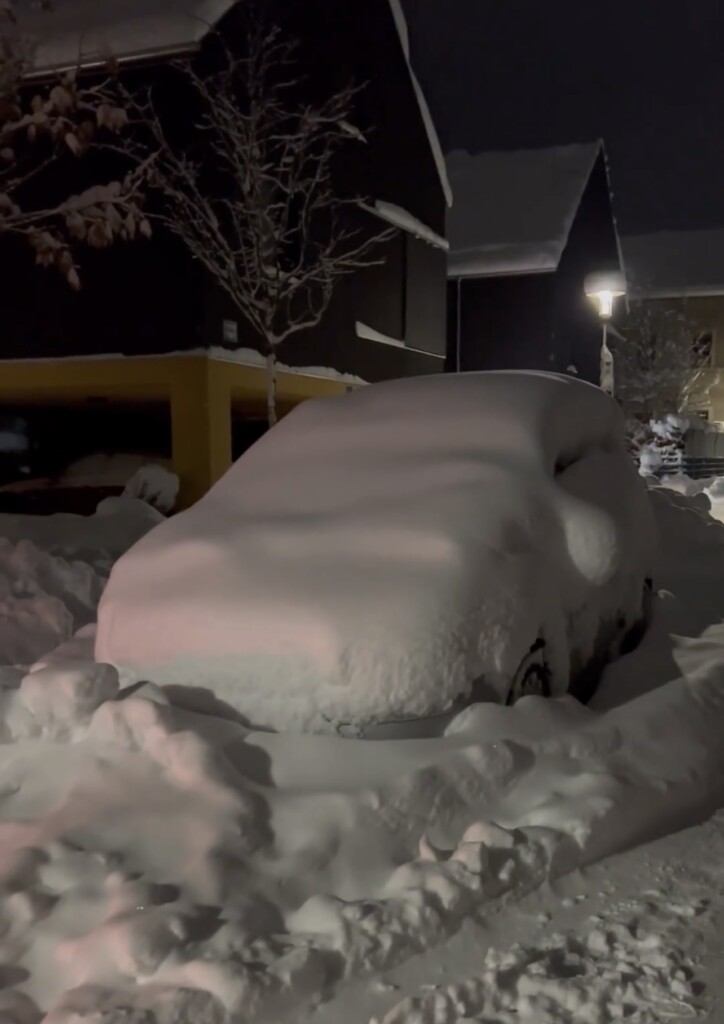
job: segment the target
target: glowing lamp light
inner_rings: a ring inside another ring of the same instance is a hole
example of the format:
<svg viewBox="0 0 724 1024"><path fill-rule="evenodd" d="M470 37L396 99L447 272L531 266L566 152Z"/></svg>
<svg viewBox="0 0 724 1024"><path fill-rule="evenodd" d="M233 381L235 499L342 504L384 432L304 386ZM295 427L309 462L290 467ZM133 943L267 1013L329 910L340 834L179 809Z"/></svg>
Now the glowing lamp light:
<svg viewBox="0 0 724 1024"><path fill-rule="evenodd" d="M584 287L587 297L594 301L597 305L599 316L604 320L610 319L613 313L614 301L617 297L621 297L626 293L625 280L621 272L612 272L608 273L597 273L589 275L586 279Z"/></svg>

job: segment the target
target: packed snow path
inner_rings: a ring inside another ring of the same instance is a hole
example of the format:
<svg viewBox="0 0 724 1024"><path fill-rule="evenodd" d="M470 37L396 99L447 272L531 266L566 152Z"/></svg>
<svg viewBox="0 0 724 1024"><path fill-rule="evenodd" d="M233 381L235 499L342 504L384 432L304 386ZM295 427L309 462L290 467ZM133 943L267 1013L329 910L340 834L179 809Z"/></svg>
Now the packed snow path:
<svg viewBox="0 0 724 1024"><path fill-rule="evenodd" d="M638 652L612 668L593 710L566 700L524 700L513 708L480 705L462 714L440 740L376 742L253 733L227 715L207 692L147 686L124 693L113 669L92 662L92 625L35 664L30 672L3 670L3 744L0 748L0 971L0 1011L9 1021L217 1024L256 1020L297 1022L319 1004L318 1020L335 1024L348 986L377 984L383 999L369 1011L388 1024L449 1024L460 1019L566 1021L565 1012L597 1024L634 1005L641 1023L704 1009L695 982L694 952L678 928L690 919L637 888L635 909L601 907L602 919L568 926L556 907L555 929L529 927L518 950L491 935L477 944L477 959L456 958L451 991L385 991L385 975L443 945L442 961L467 947L455 934L494 926L498 908L543 886L571 885L579 869L706 818L724 803L724 540L724 528L706 516L705 501L657 491L653 498L664 539L656 583L677 593L658 598L654 626ZM43 579L74 581L64 603L69 615L77 594L77 572L49 572L56 559L73 565L71 538L55 547L46 522L33 545L48 558L5 559L3 573L22 563L26 592L41 596ZM98 557L87 554L102 579L108 548L98 544ZM13 522L5 530L17 550L22 523ZM649 937L664 932L661 947Z"/></svg>
<svg viewBox="0 0 724 1024"><path fill-rule="evenodd" d="M724 853L724 817L717 815L711 822L615 856L587 870L573 873L491 913L487 906L482 915L472 915L445 945L425 952L378 978L357 980L304 1019L311 1024L367 1024L372 1019L388 1024L469 1024L570 1024L627 1020L647 1024L697 1019L719 1021L724 982L721 967L721 937L724 926L724 876L720 867Z"/></svg>

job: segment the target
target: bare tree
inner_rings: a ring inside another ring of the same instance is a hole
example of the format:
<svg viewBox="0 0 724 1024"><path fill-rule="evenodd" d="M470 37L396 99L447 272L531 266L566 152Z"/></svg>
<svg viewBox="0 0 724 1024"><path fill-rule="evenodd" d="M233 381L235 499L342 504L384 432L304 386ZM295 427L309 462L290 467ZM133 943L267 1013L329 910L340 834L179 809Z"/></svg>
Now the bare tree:
<svg viewBox="0 0 724 1024"><path fill-rule="evenodd" d="M82 87L75 72L69 72L35 88L26 82L33 63L33 46L18 28L13 0L0 0L0 235L23 236L35 251L37 264L57 267L73 287L81 285L72 251L78 243L101 249L118 238L129 239L150 234L150 225L142 212L143 182L147 167L136 166L120 180L98 183L74 195L62 194L49 204L47 196L55 194L59 182L48 173L65 156L84 157L105 135L115 136L127 126L128 118L109 80Z"/></svg>
<svg viewBox="0 0 724 1024"><path fill-rule="evenodd" d="M148 92L136 108L151 137L136 153L156 152L152 182L160 196L159 219L185 243L260 337L267 367L267 406L270 426L276 421L276 366L279 346L288 336L318 325L328 307L336 284L344 276L384 260L373 251L395 232L388 229L374 234L361 225L369 223L361 197L344 198L336 191L333 164L342 146L365 138L350 122L357 90L350 86L317 103L300 100L303 85L296 58L297 43L284 38L279 30L256 23L249 28L245 57L235 56L215 37L218 61L213 71L203 72L192 61L177 65L190 89L196 111L193 142L174 140L154 94Z"/></svg>
<svg viewBox="0 0 724 1024"><path fill-rule="evenodd" d="M625 340L616 348L615 363L616 395L627 414L640 420L660 419L670 414L681 414L699 407L706 403L710 389L716 381L716 373L712 370L711 353L711 339L703 335L702 328L681 309L661 301L636 300L632 303L629 318L624 330Z"/></svg>

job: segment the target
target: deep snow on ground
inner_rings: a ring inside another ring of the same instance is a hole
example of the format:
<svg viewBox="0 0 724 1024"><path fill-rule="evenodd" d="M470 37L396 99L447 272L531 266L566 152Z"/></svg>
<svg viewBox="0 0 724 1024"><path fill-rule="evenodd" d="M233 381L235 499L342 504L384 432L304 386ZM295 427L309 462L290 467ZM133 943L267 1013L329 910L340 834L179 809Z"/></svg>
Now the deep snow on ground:
<svg viewBox="0 0 724 1024"><path fill-rule="evenodd" d="M95 516L58 515L43 518L0 514L0 674L4 666L28 666L59 644L69 640L77 630L95 621L97 608L107 576L113 563L146 532L164 518L146 503L135 498L119 497L102 502Z"/></svg>
<svg viewBox="0 0 724 1024"><path fill-rule="evenodd" d="M444 946L425 951L378 978L357 980L305 1019L312 1024L368 1024L371 1018L389 1024L459 1024L460 1020L485 1024L570 1024L581 1021L587 1024L624 1020L653 1024L694 1018L719 1020L718 1001L724 993L721 940L724 923L724 817L718 815L710 822L619 854L583 871L574 872L500 908L481 907Z"/></svg>
<svg viewBox="0 0 724 1024"><path fill-rule="evenodd" d="M705 502L657 489L652 495L663 537L656 583L667 591L657 601L653 626L640 650L611 668L593 709L565 699L547 702L531 698L512 708L479 705L460 715L442 739L375 742L250 732L207 692L146 685L123 692L114 669L93 663L93 625L25 671L4 670L0 790L0 1007L8 1020L118 1024L222 1024L226 1021L363 1021L366 1010L391 1024L452 1024L459 1021L606 1022L626 1014L635 1022L660 1021L706 1004L696 984L707 973L696 960L703 888L718 893L714 867L721 845L720 822L693 834L691 877L673 871L622 892L623 905L593 898L607 887L597 866L581 890L600 921L563 913L556 886L577 886L578 871L685 826L695 826L724 804L724 528L706 515ZM58 604L74 608L81 587L65 565L97 557L102 580L111 549L92 520L84 542L62 521L63 540L51 542L52 524L3 522L14 547L28 528L48 564L22 560L26 589L48 579L70 581ZM447 963L454 991L433 993L419 986L438 979L436 963ZM514 927L513 917L530 905L553 918ZM410 964L405 990L386 989L388 980Z"/></svg>

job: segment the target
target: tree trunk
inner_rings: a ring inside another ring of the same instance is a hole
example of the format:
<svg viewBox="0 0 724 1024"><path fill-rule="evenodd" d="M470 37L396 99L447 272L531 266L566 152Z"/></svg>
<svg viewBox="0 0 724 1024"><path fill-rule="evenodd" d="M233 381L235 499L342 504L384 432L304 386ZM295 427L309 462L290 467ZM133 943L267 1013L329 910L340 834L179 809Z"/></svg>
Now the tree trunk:
<svg viewBox="0 0 724 1024"><path fill-rule="evenodd" d="M274 345L269 345L266 358L267 386L267 401L268 423L270 428L276 424L277 420L277 368L276 351Z"/></svg>

